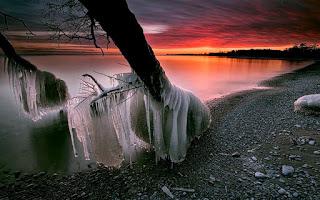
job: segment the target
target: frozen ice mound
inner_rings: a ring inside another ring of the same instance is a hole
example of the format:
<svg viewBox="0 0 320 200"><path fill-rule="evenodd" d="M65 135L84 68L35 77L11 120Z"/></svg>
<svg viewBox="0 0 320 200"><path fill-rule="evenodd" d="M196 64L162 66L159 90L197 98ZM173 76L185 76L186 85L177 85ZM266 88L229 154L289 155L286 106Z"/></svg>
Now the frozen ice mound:
<svg viewBox="0 0 320 200"><path fill-rule="evenodd" d="M320 112L320 94L312 94L310 95L306 95L299 98L294 102L294 111L296 112L300 112L308 114L319 114Z"/></svg>

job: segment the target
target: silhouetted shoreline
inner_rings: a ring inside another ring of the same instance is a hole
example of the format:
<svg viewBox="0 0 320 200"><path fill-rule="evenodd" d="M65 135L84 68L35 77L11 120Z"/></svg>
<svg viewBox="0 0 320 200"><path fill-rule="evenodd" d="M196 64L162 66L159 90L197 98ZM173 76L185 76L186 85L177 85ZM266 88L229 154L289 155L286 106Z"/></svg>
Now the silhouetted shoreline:
<svg viewBox="0 0 320 200"><path fill-rule="evenodd" d="M233 50L228 52L223 52L199 54L193 54L189 53L185 54L166 54L168 55L191 56L219 56L231 58L235 58L258 59L275 59L298 60L308 60L312 59L315 60L319 60L320 58L320 47L319 49L317 45L307 45L303 43L302 44L293 46L293 47L284 50L262 49L237 50Z"/></svg>

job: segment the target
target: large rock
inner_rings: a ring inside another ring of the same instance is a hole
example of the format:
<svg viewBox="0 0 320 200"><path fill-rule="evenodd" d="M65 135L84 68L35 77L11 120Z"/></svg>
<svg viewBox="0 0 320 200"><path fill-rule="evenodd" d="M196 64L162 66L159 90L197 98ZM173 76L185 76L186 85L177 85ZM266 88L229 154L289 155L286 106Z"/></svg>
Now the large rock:
<svg viewBox="0 0 320 200"><path fill-rule="evenodd" d="M287 165L283 165L282 168L282 175L287 176L289 176L293 174L294 172L294 168L291 166Z"/></svg>

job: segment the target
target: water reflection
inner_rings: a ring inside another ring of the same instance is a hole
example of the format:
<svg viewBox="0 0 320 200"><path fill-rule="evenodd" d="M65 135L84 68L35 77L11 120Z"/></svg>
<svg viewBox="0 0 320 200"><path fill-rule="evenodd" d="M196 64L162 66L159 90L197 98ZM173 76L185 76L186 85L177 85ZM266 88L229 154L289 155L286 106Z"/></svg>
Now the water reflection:
<svg viewBox="0 0 320 200"><path fill-rule="evenodd" d="M31 128L30 137L30 146L32 149L32 153L34 156L35 161L34 166L37 169L51 171L71 171L70 167L70 163L73 159L71 158L73 155L69 153L72 149L70 145L70 138L68 128L67 119L65 115L54 118L48 121L47 120L36 126Z"/></svg>
<svg viewBox="0 0 320 200"><path fill-rule="evenodd" d="M219 57L195 56L160 56L161 63L164 67L166 72L173 82L178 85L193 92L204 100L221 96L233 92L251 88L255 86L258 82L288 71L302 67L312 62L307 61L303 62L292 62L284 60L251 59L243 59Z"/></svg>

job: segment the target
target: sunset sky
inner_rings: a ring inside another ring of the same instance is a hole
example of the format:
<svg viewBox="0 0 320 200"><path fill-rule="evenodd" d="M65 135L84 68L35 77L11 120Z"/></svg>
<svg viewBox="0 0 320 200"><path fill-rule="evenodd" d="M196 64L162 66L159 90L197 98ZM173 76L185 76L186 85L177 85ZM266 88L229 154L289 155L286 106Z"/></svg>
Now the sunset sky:
<svg viewBox="0 0 320 200"><path fill-rule="evenodd" d="M221 51L226 51L231 49L266 48L283 49L297 43L305 42L320 43L320 0L314 0L127 0L129 6L144 29L147 39L153 48L159 53L203 53ZM26 37L21 25L11 22L9 31L4 32L19 50L27 53L40 52L60 53L67 52L100 52L89 43L74 41L70 44L63 41L56 42L48 39L51 33L44 24L45 20L44 16L47 0L0 0L0 10L24 20L37 35L32 37ZM116 52L111 48L110 52Z"/></svg>

